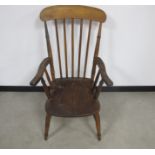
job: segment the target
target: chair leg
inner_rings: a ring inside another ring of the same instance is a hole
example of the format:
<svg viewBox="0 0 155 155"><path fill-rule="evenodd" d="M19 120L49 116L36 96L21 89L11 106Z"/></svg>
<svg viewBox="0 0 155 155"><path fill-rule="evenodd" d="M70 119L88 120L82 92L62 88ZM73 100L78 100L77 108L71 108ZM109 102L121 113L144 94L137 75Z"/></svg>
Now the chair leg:
<svg viewBox="0 0 155 155"><path fill-rule="evenodd" d="M97 112L93 115L96 123L97 135L98 140L101 140L101 133L100 129L101 131L100 122L100 117L99 112Z"/></svg>
<svg viewBox="0 0 155 155"><path fill-rule="evenodd" d="M44 138L46 141L48 137L48 133L50 124L51 114L50 116L47 112L45 122L45 129Z"/></svg>

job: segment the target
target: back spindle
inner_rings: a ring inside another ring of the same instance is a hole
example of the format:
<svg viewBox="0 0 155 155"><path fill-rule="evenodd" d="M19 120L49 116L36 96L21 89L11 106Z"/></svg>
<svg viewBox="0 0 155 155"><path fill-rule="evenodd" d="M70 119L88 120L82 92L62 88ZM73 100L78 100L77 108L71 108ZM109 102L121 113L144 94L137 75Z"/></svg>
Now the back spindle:
<svg viewBox="0 0 155 155"><path fill-rule="evenodd" d="M90 36L91 32L92 20L90 20L89 23L89 28L87 41L86 52L85 60L84 71L83 75L85 79L86 74L87 64L88 56L89 48Z"/></svg>
<svg viewBox="0 0 155 155"><path fill-rule="evenodd" d="M97 86L97 83L99 79L100 74L100 70L98 70L95 80L93 86L93 92Z"/></svg>
<svg viewBox="0 0 155 155"><path fill-rule="evenodd" d="M63 22L64 36L64 50L65 54L64 52L65 56L65 62L66 74L66 78L68 78L68 66L67 53L67 45L66 32L66 21L64 18Z"/></svg>
<svg viewBox="0 0 155 155"><path fill-rule="evenodd" d="M101 37L102 23L100 22L98 30L97 38L95 50L94 57L97 57L99 52L100 41Z"/></svg>
<svg viewBox="0 0 155 155"><path fill-rule="evenodd" d="M74 20L72 17L71 22L71 38L72 44L71 42L72 56L72 77L74 77Z"/></svg>
<svg viewBox="0 0 155 155"><path fill-rule="evenodd" d="M79 45L79 49L78 62L78 79L80 76L80 70L81 56L81 49L82 41L82 37L83 23L83 19L81 19L80 22L80 32Z"/></svg>
<svg viewBox="0 0 155 155"><path fill-rule="evenodd" d="M49 75L47 69L45 69L45 73L47 80L50 86L51 84L52 86L52 83Z"/></svg>
<svg viewBox="0 0 155 155"><path fill-rule="evenodd" d="M62 79L62 71L61 62L60 49L59 40L58 27L57 21L55 18L55 29L56 33L57 47L58 54L59 66L60 76Z"/></svg>
<svg viewBox="0 0 155 155"><path fill-rule="evenodd" d="M99 48L101 36L102 24L101 22L100 22L98 30L97 38L96 43L94 55L93 59L94 61L93 67L94 66L92 69L92 74L91 77L93 81L95 74L96 70L95 63L96 65L95 58L96 57L98 57L99 52Z"/></svg>
<svg viewBox="0 0 155 155"><path fill-rule="evenodd" d="M55 78L55 73L53 63L53 58L51 46L50 41L48 30L47 24L45 20L44 24L45 28L45 32L47 47L48 55L50 58L51 59L50 64L51 76L54 81Z"/></svg>

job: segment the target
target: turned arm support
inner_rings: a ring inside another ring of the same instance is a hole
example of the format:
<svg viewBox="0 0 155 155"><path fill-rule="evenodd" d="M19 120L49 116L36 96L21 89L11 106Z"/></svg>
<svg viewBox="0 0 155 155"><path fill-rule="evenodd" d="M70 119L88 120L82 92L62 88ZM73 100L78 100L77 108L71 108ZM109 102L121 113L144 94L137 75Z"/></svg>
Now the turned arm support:
<svg viewBox="0 0 155 155"><path fill-rule="evenodd" d="M46 58L42 61L40 65L37 73L33 79L31 80L30 85L35 86L36 86L38 82L42 79L43 74L45 71L48 64L50 64L50 58L48 58L50 57Z"/></svg>
<svg viewBox="0 0 155 155"><path fill-rule="evenodd" d="M95 69L97 65L99 67L99 71L101 75L102 80L106 83L107 86L112 86L113 84L112 80L108 77L106 70L105 65L101 58L97 57L94 59L94 67Z"/></svg>
<svg viewBox="0 0 155 155"><path fill-rule="evenodd" d="M94 97L97 98L98 98L100 91L101 93L103 83L104 83L108 86L112 86L113 84L112 80L108 77L106 70L105 65L101 58L97 57L96 58L95 56L94 61L92 72L92 79L93 81L94 79L94 85L93 86ZM97 65L99 69L97 75L96 74L96 78L95 81L94 78L95 76L96 69ZM97 81L98 83L99 76L101 76L101 81L100 79L99 84L97 87Z"/></svg>
<svg viewBox="0 0 155 155"><path fill-rule="evenodd" d="M94 61L92 72L92 79L94 79L95 74L96 70L96 66L98 66L99 70L99 74L100 74L102 79L106 84L108 86L112 86L113 84L112 80L108 77L106 70L105 65L101 58L97 57L96 58L95 56Z"/></svg>

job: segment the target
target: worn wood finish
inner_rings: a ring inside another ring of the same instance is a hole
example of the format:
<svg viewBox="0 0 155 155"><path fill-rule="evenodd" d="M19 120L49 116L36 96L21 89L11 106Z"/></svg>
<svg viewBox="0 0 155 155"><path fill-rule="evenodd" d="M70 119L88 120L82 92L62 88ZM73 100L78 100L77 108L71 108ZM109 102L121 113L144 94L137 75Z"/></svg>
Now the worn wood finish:
<svg viewBox="0 0 155 155"><path fill-rule="evenodd" d="M66 5L61 5L57 6L51 6L44 9L42 11L40 14L40 17L42 21L45 21L53 19L61 19L68 18L73 19L71 18L82 19L86 19L98 21L103 22L106 20L106 15L104 11L96 8L86 6L82 6L74 5L76 6Z"/></svg>
<svg viewBox="0 0 155 155"><path fill-rule="evenodd" d="M38 71L36 75L30 83L33 87L41 80L47 99L45 109L47 113L45 123L45 132L44 136L46 141L48 137L48 133L50 122L50 116L69 117L77 117L93 115L95 119L98 139L99 140L101 139L100 126L100 119L99 115L100 105L98 99L103 83L109 86L113 84L111 80L107 75L104 63L98 56L101 34L102 23L105 21L106 17L104 11L95 8L83 6L53 6L44 9L41 13L40 16L44 23L48 54L48 58L44 59L40 65ZM59 69L60 73L60 77L55 78L55 73L53 61L53 55L49 36L48 27L46 21L54 19L57 45L58 59ZM87 68L87 63L89 56L89 47L91 35L91 29L93 20L99 22L98 32L96 40L96 44L94 53L93 58L93 64L91 76L86 78ZM63 28L63 37L65 64L62 64L60 48L60 39L57 20L62 20ZM75 20L76 19L80 20L80 33L78 47L78 57L79 58L75 58L75 41L76 36L74 32L76 23ZM84 20L86 19L89 20L88 33L86 44L85 54L81 52L82 49ZM71 33L71 45L70 49L67 49L67 37L66 30L67 28L66 19L69 19L71 27L70 31ZM71 77L69 77L68 70L68 50L71 50ZM85 61L82 69L81 60L82 54L86 55L84 59ZM62 75L62 65L66 65L65 66L66 75ZM51 78L46 67L50 65ZM78 62L77 69L75 69L75 60L77 59ZM80 77L80 71L84 70L82 77ZM96 74L96 69L98 66L98 73ZM77 78L76 75L75 71L77 71ZM47 80L48 84L45 84ZM45 80L43 75L45 75ZM96 78L94 80L95 74ZM96 84L99 83L99 85Z"/></svg>
<svg viewBox="0 0 155 155"><path fill-rule="evenodd" d="M77 78L71 79L73 78L69 78L67 79L58 79L54 80L50 89L50 94L51 98L46 102L46 112L47 112L54 116L71 117L75 117L82 116L91 115L97 111L99 110L99 101L95 99L94 101L94 95L91 90L91 89L93 82L91 79Z"/></svg>

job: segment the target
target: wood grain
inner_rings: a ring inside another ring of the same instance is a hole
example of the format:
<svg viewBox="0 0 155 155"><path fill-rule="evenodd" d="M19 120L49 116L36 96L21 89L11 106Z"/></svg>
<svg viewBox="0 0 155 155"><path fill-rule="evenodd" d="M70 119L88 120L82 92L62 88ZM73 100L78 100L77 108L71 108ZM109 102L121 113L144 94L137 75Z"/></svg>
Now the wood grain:
<svg viewBox="0 0 155 155"><path fill-rule="evenodd" d="M106 15L104 11L100 9L92 7L76 5L59 5L57 6L51 6L44 9L42 11L40 14L40 17L42 21L45 21L53 19L61 19L68 18L73 19L71 18L79 19L84 18L82 19L96 20L94 21L104 22L106 19Z"/></svg>

